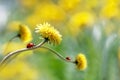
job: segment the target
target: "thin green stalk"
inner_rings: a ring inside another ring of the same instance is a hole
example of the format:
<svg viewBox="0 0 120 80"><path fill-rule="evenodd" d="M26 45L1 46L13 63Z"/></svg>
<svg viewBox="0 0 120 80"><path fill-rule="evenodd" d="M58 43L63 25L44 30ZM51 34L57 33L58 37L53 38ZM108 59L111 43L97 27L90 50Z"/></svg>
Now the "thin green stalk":
<svg viewBox="0 0 120 80"><path fill-rule="evenodd" d="M13 37L8 41L8 43L6 45L4 50L3 53L5 53L5 52L8 48L13 39L14 39L19 36L17 35Z"/></svg>
<svg viewBox="0 0 120 80"><path fill-rule="evenodd" d="M56 55L62 60L68 62L75 63L75 61L67 60L66 61L66 57L65 59L61 54L50 48L45 46L41 46L41 48L44 48L50 51Z"/></svg>

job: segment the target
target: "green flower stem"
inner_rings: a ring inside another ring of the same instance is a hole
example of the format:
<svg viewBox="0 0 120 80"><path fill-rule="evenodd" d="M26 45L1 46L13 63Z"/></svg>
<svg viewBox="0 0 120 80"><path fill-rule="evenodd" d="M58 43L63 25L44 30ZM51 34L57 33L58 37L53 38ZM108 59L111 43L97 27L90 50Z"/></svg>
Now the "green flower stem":
<svg viewBox="0 0 120 80"><path fill-rule="evenodd" d="M8 48L10 44L12 41L13 40L17 37L19 36L17 35L13 37L8 41L8 43L6 45L4 50L3 53L5 53L5 52Z"/></svg>
<svg viewBox="0 0 120 80"><path fill-rule="evenodd" d="M66 58L64 58L61 54L50 48L45 46L41 46L41 48L43 48L47 49L59 57L61 60L72 63L76 63L74 62L76 61L66 60Z"/></svg>
<svg viewBox="0 0 120 80"><path fill-rule="evenodd" d="M8 54L2 59L0 63L0 67L4 64L6 60L10 58L12 56L16 54L20 54L18 53L22 52L35 49L41 47L44 43L48 41L49 40L44 39L46 40L43 40L42 42L35 46L31 48L25 48L14 51Z"/></svg>

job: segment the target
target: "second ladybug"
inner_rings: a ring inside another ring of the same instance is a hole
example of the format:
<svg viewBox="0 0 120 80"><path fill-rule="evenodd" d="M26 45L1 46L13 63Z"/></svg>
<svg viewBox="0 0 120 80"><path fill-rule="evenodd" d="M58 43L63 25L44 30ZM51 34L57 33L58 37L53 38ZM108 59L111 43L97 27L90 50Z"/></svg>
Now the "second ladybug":
<svg viewBox="0 0 120 80"><path fill-rule="evenodd" d="M28 43L26 47L29 48L31 48L35 46L35 44L33 43Z"/></svg>

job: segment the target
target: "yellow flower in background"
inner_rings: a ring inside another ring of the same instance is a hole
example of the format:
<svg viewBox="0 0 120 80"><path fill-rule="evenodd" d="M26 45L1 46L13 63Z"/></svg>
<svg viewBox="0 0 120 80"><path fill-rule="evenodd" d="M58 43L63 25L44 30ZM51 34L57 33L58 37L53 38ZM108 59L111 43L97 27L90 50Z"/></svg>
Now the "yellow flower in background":
<svg viewBox="0 0 120 80"><path fill-rule="evenodd" d="M60 7L50 2L46 3L39 4L37 7L36 5L35 12L34 11L35 15L39 16L39 18L47 20L55 20L59 21L60 19L60 21L64 19L64 13L61 8L58 8Z"/></svg>
<svg viewBox="0 0 120 80"><path fill-rule="evenodd" d="M42 23L48 21L56 23L58 23L64 20L65 16L65 14L63 10L58 6L55 4L49 1L47 2L42 1L44 2L42 2L37 5L36 6L34 9L33 13L26 18L26 22L32 26L34 26L39 23Z"/></svg>
<svg viewBox="0 0 120 80"><path fill-rule="evenodd" d="M86 1L82 3L89 9L94 9L98 7L99 5L99 1L97 0L89 0L91 1L87 0Z"/></svg>
<svg viewBox="0 0 120 80"><path fill-rule="evenodd" d="M28 8L32 8L34 6L38 3L38 0L19 0L20 4L24 7Z"/></svg>
<svg viewBox="0 0 120 80"><path fill-rule="evenodd" d="M72 16L71 17L71 18L68 24L68 29L70 30L71 34L75 36L76 35L82 30L82 28L89 26L92 26L95 20L95 18L93 14L89 12L85 11L76 13Z"/></svg>
<svg viewBox="0 0 120 80"><path fill-rule="evenodd" d="M19 21L13 21L9 23L7 28L8 28L9 31L18 31L19 29L19 27L18 26L22 23Z"/></svg>
<svg viewBox="0 0 120 80"><path fill-rule="evenodd" d="M17 36L21 38L20 39L24 42L28 42L32 40L32 34L29 28L27 28L29 27L25 25L18 21L12 21L14 22L10 22L8 25L8 30L16 32L19 31L18 34L20 36Z"/></svg>
<svg viewBox="0 0 120 80"><path fill-rule="evenodd" d="M17 76L17 80L36 80L38 76L37 74L38 74L36 70L30 67L30 65L29 65L24 61L16 61L16 62L9 64L2 70L1 69L0 75L0 79L3 80L12 80L16 79Z"/></svg>
<svg viewBox="0 0 120 80"><path fill-rule="evenodd" d="M102 8L101 12L101 16L104 18L110 19L118 16L119 12L119 7L118 9L117 3L112 2L107 4Z"/></svg>
<svg viewBox="0 0 120 80"><path fill-rule="evenodd" d="M19 33L20 39L24 42L28 42L32 40L32 34L29 28L27 28L29 27L23 24L20 24L19 27Z"/></svg>
<svg viewBox="0 0 120 80"><path fill-rule="evenodd" d="M39 33L41 36L42 37L45 39L48 39L50 43L56 44L60 44L61 40L62 40L62 36L54 27L47 23L43 23L45 24L41 24L37 25L37 28L34 28L37 30L35 32Z"/></svg>
<svg viewBox="0 0 120 80"><path fill-rule="evenodd" d="M94 22L94 15L92 13L85 11L82 12L75 13L72 17L71 16L70 23L74 26L81 26L82 27L84 25L88 26L86 25L92 25Z"/></svg>
<svg viewBox="0 0 120 80"><path fill-rule="evenodd" d="M80 4L81 0L59 0L59 4L64 10L69 11L76 8L79 4Z"/></svg>
<svg viewBox="0 0 120 80"><path fill-rule="evenodd" d="M26 23L30 25L31 27L32 25L31 29L33 30L35 27L34 26L39 23L41 23L42 19L41 21L41 18L38 18L40 17L34 14L30 15L26 18Z"/></svg>
<svg viewBox="0 0 120 80"><path fill-rule="evenodd" d="M79 70L85 70L87 67L87 60L84 54L81 53L77 55L76 58L76 62L75 60L76 65Z"/></svg>
<svg viewBox="0 0 120 80"><path fill-rule="evenodd" d="M119 0L105 0L106 3L111 4L112 3L119 4L120 2Z"/></svg>

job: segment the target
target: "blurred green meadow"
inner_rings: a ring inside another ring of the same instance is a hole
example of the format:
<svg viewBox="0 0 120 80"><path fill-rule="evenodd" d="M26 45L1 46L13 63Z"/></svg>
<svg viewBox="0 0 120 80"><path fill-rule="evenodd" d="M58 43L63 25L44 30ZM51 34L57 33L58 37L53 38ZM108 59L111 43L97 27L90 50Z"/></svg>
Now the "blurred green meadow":
<svg viewBox="0 0 120 80"><path fill-rule="evenodd" d="M1 61L5 55L10 52L26 47L27 43L22 42L19 38L13 39L7 46L9 40L15 36L19 31L18 23L19 24L21 23L27 25L30 29L32 33L33 38L31 42L37 44L41 42L40 36L35 33L35 29L36 25L41 23L48 22L58 30L62 36L62 41L60 45L46 44L44 45L53 49L58 52L65 57L69 57L73 60L75 60L77 54L82 53L86 56L87 60L87 68L83 71L76 69L76 65L62 61L60 58L48 50L41 48L29 51L23 52L12 60L7 65L0 73L0 80L120 80L120 0L0 0L0 56Z"/></svg>

